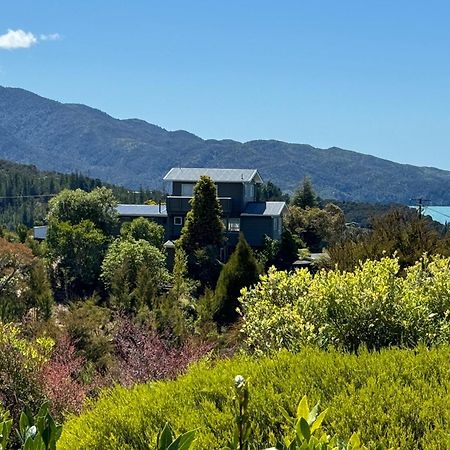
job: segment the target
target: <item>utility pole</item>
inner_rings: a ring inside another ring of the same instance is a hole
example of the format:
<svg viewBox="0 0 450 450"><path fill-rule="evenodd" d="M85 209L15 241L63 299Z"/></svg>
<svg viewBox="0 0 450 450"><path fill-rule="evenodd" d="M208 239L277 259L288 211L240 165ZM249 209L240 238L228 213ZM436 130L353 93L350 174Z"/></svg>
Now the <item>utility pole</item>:
<svg viewBox="0 0 450 450"><path fill-rule="evenodd" d="M424 205L425 207L424 203L429 201L429 200L422 198L418 198L414 199L410 199L418 203L418 207L419 217L422 217L423 213Z"/></svg>

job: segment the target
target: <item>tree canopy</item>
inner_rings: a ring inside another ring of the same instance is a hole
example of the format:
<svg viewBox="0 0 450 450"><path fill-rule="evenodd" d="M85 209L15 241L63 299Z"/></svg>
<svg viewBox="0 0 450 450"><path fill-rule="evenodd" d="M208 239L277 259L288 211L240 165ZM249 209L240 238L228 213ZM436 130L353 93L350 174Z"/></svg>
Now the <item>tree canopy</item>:
<svg viewBox="0 0 450 450"><path fill-rule="evenodd" d="M215 310L214 319L220 324L228 324L232 323L237 319L238 315L237 309L239 305L238 298L243 287L248 287L254 284L258 281L260 271L252 250L241 232L238 244L227 262L223 267L218 280L214 298L215 306Z"/></svg>
<svg viewBox="0 0 450 450"><path fill-rule="evenodd" d="M299 207L304 209L308 207L312 208L318 206L318 201L317 196L313 189L311 180L309 177L305 177L301 185L297 189L294 193L291 199L291 205Z"/></svg>
<svg viewBox="0 0 450 450"><path fill-rule="evenodd" d="M196 184L194 188L194 194L191 200L191 209L187 214L181 237L181 244L183 248L187 253L191 253L196 250L210 246L217 247L222 245L224 238L223 233L225 229L221 220L222 210L221 206L217 198L217 192L215 184L209 176L202 176Z"/></svg>

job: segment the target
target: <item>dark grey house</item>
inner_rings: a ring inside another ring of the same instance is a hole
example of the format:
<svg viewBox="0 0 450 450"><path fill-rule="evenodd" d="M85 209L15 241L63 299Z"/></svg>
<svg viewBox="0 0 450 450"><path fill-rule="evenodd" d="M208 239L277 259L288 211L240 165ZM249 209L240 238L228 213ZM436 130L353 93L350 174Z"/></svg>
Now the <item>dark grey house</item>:
<svg viewBox="0 0 450 450"><path fill-rule="evenodd" d="M209 176L216 184L218 198L223 210L223 215L222 219L225 227L228 247L235 247L241 231L250 245L257 248L263 246L265 235L278 241L281 237L282 229L282 216L286 209L285 202L257 201L258 186L264 182L256 169L222 169L200 168L173 168L164 176L165 188L168 193L165 205L145 205L119 204L117 210L121 223L132 220L138 217L144 217L154 221L164 226L166 241L173 241L179 238L187 213L190 209L190 201L193 195L194 186L202 175ZM35 227L34 234L36 239L44 239L46 234L46 227Z"/></svg>
<svg viewBox="0 0 450 450"><path fill-rule="evenodd" d="M279 240L282 232L282 216L286 208L285 202L257 202L258 185L264 182L256 169L222 169L200 168L172 168L164 177L168 194L166 201L167 224L166 233L169 240L176 240L180 235L187 213L190 209L190 200L193 195L194 185L202 175L209 176L216 184L218 198L223 210L223 220L226 232L228 245L235 246L241 231L250 245L254 247L261 247L264 242L264 236Z"/></svg>

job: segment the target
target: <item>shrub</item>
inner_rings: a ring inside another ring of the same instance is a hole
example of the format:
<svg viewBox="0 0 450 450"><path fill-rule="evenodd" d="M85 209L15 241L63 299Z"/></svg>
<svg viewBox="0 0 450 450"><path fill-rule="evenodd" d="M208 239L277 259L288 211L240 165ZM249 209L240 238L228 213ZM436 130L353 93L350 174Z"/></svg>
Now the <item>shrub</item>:
<svg viewBox="0 0 450 450"><path fill-rule="evenodd" d="M237 309L239 305L238 299L241 289L255 284L259 278L259 268L256 260L250 247L241 233L238 244L227 262L223 267L218 280L215 293L215 311L214 318L220 325L227 325L235 322L238 317Z"/></svg>
<svg viewBox="0 0 450 450"><path fill-rule="evenodd" d="M305 394L312 403L320 402L321 409L328 409L323 425L326 433L348 440L355 431L369 448L374 448L375 443L405 450L421 448L435 450L444 448L450 428L449 390L450 378L450 346L440 348L407 350L391 349L373 353L361 351L359 355L313 349L306 349L297 354L281 352L270 357L241 356L215 363L203 362L192 366L187 374L174 381L150 383L129 389L117 387L103 393L98 401L91 403L80 417L74 417L66 423L59 449L147 449L156 443L158 433L168 421L177 434L196 429L196 448L208 450L221 448L232 440L235 407L229 400L232 393L231 383L236 373L241 374L251 382L251 398L247 409L254 441L257 449L273 446L282 436L292 440L295 432L286 424L283 409L293 418L300 400Z"/></svg>
<svg viewBox="0 0 450 450"><path fill-rule="evenodd" d="M449 342L450 323L449 319L450 303L450 259L438 257L425 258L405 271L403 277L398 276L401 266L396 258L384 258L380 261L367 261L353 272L321 271L313 277L304 269L291 274L272 270L262 278L258 285L250 290L244 290L241 299L244 312L242 329L247 347L251 350L264 353L283 348L296 351L304 345L313 343L323 347L331 345L354 351L362 344L374 350L387 346L400 345L414 346L421 342L428 345Z"/></svg>
<svg viewBox="0 0 450 450"><path fill-rule="evenodd" d="M44 401L45 397L42 387L39 381L39 373L43 365L49 359L53 345L53 341L48 338L38 338L34 340L27 340L21 337L19 328L9 324L4 325L0 323L0 402L3 407L11 412L14 419L17 419L20 412L25 406L36 408Z"/></svg>

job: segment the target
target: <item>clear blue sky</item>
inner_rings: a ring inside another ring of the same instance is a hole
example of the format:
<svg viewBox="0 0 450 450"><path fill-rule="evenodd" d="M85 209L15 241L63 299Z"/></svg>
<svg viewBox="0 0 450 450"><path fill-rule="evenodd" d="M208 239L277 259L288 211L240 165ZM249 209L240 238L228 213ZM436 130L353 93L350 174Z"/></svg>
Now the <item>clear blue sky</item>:
<svg viewBox="0 0 450 450"><path fill-rule="evenodd" d="M120 118L138 117L171 130L185 129L205 138L232 138L242 141L271 138L323 147L337 146L402 162L450 169L450 2L427 0L329 0L256 1L249 0L203 1L89 0L62 0L2 1L0 16L0 35L19 30L33 34L18 37L34 41L28 48L6 49L17 35L0 39L0 85L21 87L56 100L89 104Z"/></svg>

